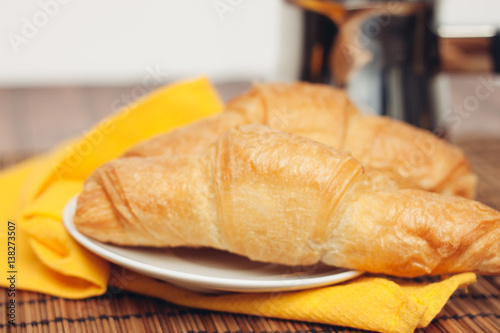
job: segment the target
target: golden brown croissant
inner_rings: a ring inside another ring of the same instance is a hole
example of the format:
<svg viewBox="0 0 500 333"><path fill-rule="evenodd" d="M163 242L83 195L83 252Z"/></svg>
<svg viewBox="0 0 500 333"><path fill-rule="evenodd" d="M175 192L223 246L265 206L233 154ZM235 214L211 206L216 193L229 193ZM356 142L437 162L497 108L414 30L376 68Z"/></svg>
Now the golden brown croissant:
<svg viewBox="0 0 500 333"><path fill-rule="evenodd" d="M421 189L446 194L453 194L470 198L474 198L477 178L471 171L468 161L460 149L436 137L432 133L386 117L361 115L347 97L345 92L328 86L303 83L292 84L260 84L229 103L224 113L156 137L131 149L124 156L154 156L178 154L197 154L201 152L224 132L235 126L253 123L261 123L277 129L307 137L335 148L350 151L365 167L389 173L403 187Z"/></svg>
<svg viewBox="0 0 500 333"><path fill-rule="evenodd" d="M110 162L95 171L86 182L78 201L74 222L81 232L100 241L124 245L165 247L176 246L213 247L249 257L254 260L291 265L309 265L320 261L329 265L406 277L472 271L484 274L500 274L500 213L478 202L455 196L447 196L414 189L382 189L380 182L375 190L369 176L351 155L303 137L275 130L263 125L254 124L231 129L199 155L121 158Z"/></svg>

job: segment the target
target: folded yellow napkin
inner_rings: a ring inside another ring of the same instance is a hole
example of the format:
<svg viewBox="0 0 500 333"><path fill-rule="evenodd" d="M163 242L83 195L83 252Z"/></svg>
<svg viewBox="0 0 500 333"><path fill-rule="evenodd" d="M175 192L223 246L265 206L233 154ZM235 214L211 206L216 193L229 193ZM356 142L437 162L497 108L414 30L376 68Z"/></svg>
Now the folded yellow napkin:
<svg viewBox="0 0 500 333"><path fill-rule="evenodd" d="M363 277L340 285L304 291L282 293L236 294L209 296L186 291L163 282L133 273L128 273L133 277L119 280L110 277L110 267L108 263L84 249L69 236L62 223L62 210L69 199L79 192L86 177L98 166L120 155L130 146L140 141L203 117L220 112L222 105L214 89L206 79L201 78L161 88L143 99L103 121L81 137L64 143L50 152L0 172L0 219L5 226L0 230L0 248L7 249L7 219L16 223L16 288L41 292L68 298L81 298L105 294L108 284L135 292L160 298L182 305L216 310L310 321L380 331L411 332L417 327L426 326L436 315L456 289L476 281L473 273L457 275L434 284L420 284L378 277ZM0 270L6 272L10 270L7 261L1 260ZM7 287L8 280L0 278L0 286Z"/></svg>
<svg viewBox="0 0 500 333"><path fill-rule="evenodd" d="M417 283L399 279L391 279L379 277L361 277L343 284L302 291L274 293L234 293L215 296L191 292L154 279L133 273L120 271L121 280L113 279L109 282L117 290L124 289L142 294L160 298L180 305L197 308L287 319L299 320L385 332L412 332L418 327L426 327L438 313L456 289L474 282L476 278L475 273L463 273L435 283Z"/></svg>

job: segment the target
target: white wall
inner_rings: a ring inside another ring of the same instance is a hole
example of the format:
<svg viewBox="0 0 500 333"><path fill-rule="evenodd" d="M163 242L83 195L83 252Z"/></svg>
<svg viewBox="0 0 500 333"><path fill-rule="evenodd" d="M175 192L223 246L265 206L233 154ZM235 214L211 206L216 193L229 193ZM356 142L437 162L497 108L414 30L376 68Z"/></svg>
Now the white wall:
<svg viewBox="0 0 500 333"><path fill-rule="evenodd" d="M174 79L206 74L216 82L236 80L291 80L298 77L301 50L302 18L300 11L281 0L187 0L183 1L165 0L22 0L0 0L0 86L78 84L128 84L140 81L151 71L159 71L163 78Z"/></svg>
<svg viewBox="0 0 500 333"><path fill-rule="evenodd" d="M495 35L500 27L500 1L496 0L439 0L437 3L435 16L439 34L444 37L490 37Z"/></svg>
<svg viewBox="0 0 500 333"><path fill-rule="evenodd" d="M496 0L438 0L436 9L437 13L438 23L446 25L493 25L500 28L500 1Z"/></svg>

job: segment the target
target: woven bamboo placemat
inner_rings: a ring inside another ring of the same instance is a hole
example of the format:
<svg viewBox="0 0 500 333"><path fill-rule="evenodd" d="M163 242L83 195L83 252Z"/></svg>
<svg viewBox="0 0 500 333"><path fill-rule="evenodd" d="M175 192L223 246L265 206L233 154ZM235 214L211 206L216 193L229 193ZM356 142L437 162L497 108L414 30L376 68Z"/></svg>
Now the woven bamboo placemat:
<svg viewBox="0 0 500 333"><path fill-rule="evenodd" d="M32 292L18 291L16 295L16 327L7 327L7 316L0 316L0 332L7 332L236 332L362 332L354 329L309 323L185 308L156 299L125 292L116 293L110 292L105 297L96 297L83 300L69 300ZM500 332L500 276L480 277L478 282L468 287L467 292L460 290L454 294L433 322L425 329L420 329L416 332ZM478 190L478 200L500 211L500 140L470 139L460 143L469 157L480 179ZM29 154L0 157L0 169L27 157ZM0 312L7 314L7 292L3 287L0 291Z"/></svg>

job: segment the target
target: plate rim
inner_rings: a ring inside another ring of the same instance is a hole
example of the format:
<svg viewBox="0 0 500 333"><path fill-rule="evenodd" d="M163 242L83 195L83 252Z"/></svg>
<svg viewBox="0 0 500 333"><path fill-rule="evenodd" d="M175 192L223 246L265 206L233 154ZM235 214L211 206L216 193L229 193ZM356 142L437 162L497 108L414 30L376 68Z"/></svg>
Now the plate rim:
<svg viewBox="0 0 500 333"><path fill-rule="evenodd" d="M136 260L116 253L104 247L100 246L101 242L92 239L79 232L73 222L73 218L76 211L78 195L74 195L66 204L63 210L63 223L66 229L73 239L86 249L98 256L114 263L125 267L133 271L168 282L183 286L224 291L247 292L288 291L296 290L309 289L318 287L338 284L355 278L365 273L365 272L357 270L352 270L336 267L338 269L343 269L346 271L329 275L312 277L290 278L278 280L237 279L209 276L173 270L144 263ZM114 244L109 244L101 243L107 246L119 246Z"/></svg>

